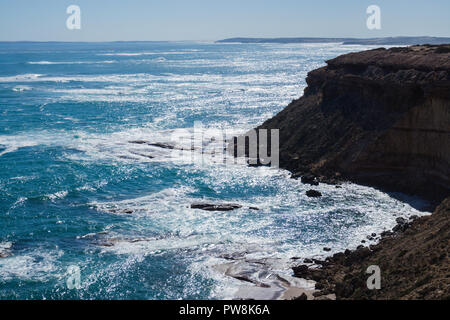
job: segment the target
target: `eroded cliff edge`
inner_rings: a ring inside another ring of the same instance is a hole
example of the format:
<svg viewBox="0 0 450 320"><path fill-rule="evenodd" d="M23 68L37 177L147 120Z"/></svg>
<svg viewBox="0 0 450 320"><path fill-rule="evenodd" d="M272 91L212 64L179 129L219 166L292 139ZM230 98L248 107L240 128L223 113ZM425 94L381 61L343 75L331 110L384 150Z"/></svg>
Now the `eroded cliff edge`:
<svg viewBox="0 0 450 320"><path fill-rule="evenodd" d="M400 191L422 196L438 203L450 193L450 46L416 46L405 48L379 49L344 55L328 61L327 66L310 72L306 80L308 85L300 99L295 100L276 116L262 124L259 129L280 129L280 166L298 175L313 173L322 181L347 180L378 187L392 191Z"/></svg>
<svg viewBox="0 0 450 320"><path fill-rule="evenodd" d="M344 55L327 62L327 66L310 72L307 78L308 86L300 99L296 100L273 118L261 125L259 129L280 129L280 166L293 172L294 176L315 175L319 181L328 182L347 180L391 191L398 191L417 195L439 205L431 216L421 218L409 223L405 223L383 236L379 244L337 254L314 266L302 265L293 268L296 276L317 281L316 287L319 291L315 294L318 298L334 292L338 299L450 299L450 132L450 45L436 46L416 46L405 48L379 49ZM381 268L381 290L368 290L366 284L367 276L366 271L372 264Z"/></svg>

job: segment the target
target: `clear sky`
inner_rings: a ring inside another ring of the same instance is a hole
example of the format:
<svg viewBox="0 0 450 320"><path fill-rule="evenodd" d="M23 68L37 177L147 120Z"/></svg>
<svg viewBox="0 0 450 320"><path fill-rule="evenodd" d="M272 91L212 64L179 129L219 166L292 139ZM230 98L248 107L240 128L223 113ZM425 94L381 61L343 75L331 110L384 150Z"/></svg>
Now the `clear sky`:
<svg viewBox="0 0 450 320"><path fill-rule="evenodd" d="M369 37L394 36L450 36L450 0L317 0L138 0L0 0L0 41L87 41L146 40L215 40L231 37ZM366 26L366 7L375 4L381 8L381 30L369 30ZM68 30L65 22L69 16L66 12L66 8L73 3L81 8L81 30Z"/></svg>

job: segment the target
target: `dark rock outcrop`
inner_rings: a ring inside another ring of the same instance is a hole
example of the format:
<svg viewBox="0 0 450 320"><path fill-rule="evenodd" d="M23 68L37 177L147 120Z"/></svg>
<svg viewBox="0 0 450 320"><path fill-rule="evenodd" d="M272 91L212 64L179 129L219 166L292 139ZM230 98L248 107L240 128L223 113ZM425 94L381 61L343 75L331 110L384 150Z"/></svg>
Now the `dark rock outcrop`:
<svg viewBox="0 0 450 320"><path fill-rule="evenodd" d="M202 203L194 203L190 205L192 209L199 209L207 211L231 211L237 209L242 208L242 206L238 204L222 204Z"/></svg>
<svg viewBox="0 0 450 320"><path fill-rule="evenodd" d="M131 209L122 209L124 210L116 209L108 209L108 212L116 214L132 214L134 211Z"/></svg>
<svg viewBox="0 0 450 320"><path fill-rule="evenodd" d="M308 190L307 192L306 190L306 195L309 197L321 197L322 195L319 191L315 190Z"/></svg>
<svg viewBox="0 0 450 320"><path fill-rule="evenodd" d="M306 174L301 177L301 182L305 184L308 184L316 186L320 184L319 183L314 175L310 174Z"/></svg>
<svg viewBox="0 0 450 320"><path fill-rule="evenodd" d="M280 129L280 166L300 175L312 175L320 177L320 181L348 180L389 190L421 195L437 203L443 200L450 192L450 52L446 51L450 46L415 46L406 48L379 49L344 55L328 61L328 66L309 72L307 79L308 86L300 99L296 100L273 118L261 125L258 129Z"/></svg>
<svg viewBox="0 0 450 320"><path fill-rule="evenodd" d="M203 203L197 202L199 203L192 203L190 207L193 209L199 209L207 211L230 211L244 207L242 205L233 203ZM258 211L259 209L258 207L250 206L245 208L252 210Z"/></svg>

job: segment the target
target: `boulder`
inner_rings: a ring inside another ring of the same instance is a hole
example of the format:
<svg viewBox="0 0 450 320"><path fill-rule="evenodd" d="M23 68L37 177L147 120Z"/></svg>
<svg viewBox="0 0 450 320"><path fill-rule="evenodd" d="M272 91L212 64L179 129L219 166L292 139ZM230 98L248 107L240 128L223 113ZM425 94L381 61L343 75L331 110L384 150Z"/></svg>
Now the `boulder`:
<svg viewBox="0 0 450 320"><path fill-rule="evenodd" d="M311 190L313 189L309 190L306 193L307 196L310 197L322 197L322 195L319 191L315 190Z"/></svg>
<svg viewBox="0 0 450 320"><path fill-rule="evenodd" d="M309 269L308 266L304 265L300 265L292 268L293 271L295 276L300 278L304 278L308 276L309 272L308 273Z"/></svg>
<svg viewBox="0 0 450 320"><path fill-rule="evenodd" d="M301 182L304 184L308 184L316 186L320 184L319 183L314 175L310 174L306 174L301 177Z"/></svg>
<svg viewBox="0 0 450 320"><path fill-rule="evenodd" d="M301 294L301 295L292 299L293 300L308 300L307 295L304 293Z"/></svg>
<svg viewBox="0 0 450 320"><path fill-rule="evenodd" d="M403 218L400 217L396 219L397 225L391 230L394 232L402 232L406 231L407 228L408 230L409 224L407 219Z"/></svg>

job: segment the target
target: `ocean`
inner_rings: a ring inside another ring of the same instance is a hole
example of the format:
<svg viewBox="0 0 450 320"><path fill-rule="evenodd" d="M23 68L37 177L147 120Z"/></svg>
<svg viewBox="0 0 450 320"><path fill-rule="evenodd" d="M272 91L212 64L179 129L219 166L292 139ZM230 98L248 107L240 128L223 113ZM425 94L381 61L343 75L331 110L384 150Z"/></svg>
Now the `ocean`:
<svg viewBox="0 0 450 320"><path fill-rule="evenodd" d="M355 249L364 239L369 245L368 235L392 228L397 218L423 214L407 204L417 200L398 194L393 196L371 188L348 183L339 188L324 184L314 187L324 195L320 198L308 198L304 192L312 187L290 178L290 172L273 167L251 167L242 162L225 162L211 150L220 150L230 136L241 134L269 119L303 94L307 72L325 65L326 60L348 52L367 50L369 46L330 44L219 44L207 42L118 42L114 43L0 43L0 299L215 299L251 297L277 297L280 289L273 277L279 276L294 283L291 267L297 263L293 257L320 258L348 248ZM227 212L205 211L189 208L193 202L238 203L242 208ZM207 152L200 157L196 148L190 151L195 127L201 131L201 142ZM269 282L269 288L254 286L258 282ZM296 283L296 286L313 287L310 282ZM244 275L254 282L244 281L235 275Z"/></svg>

